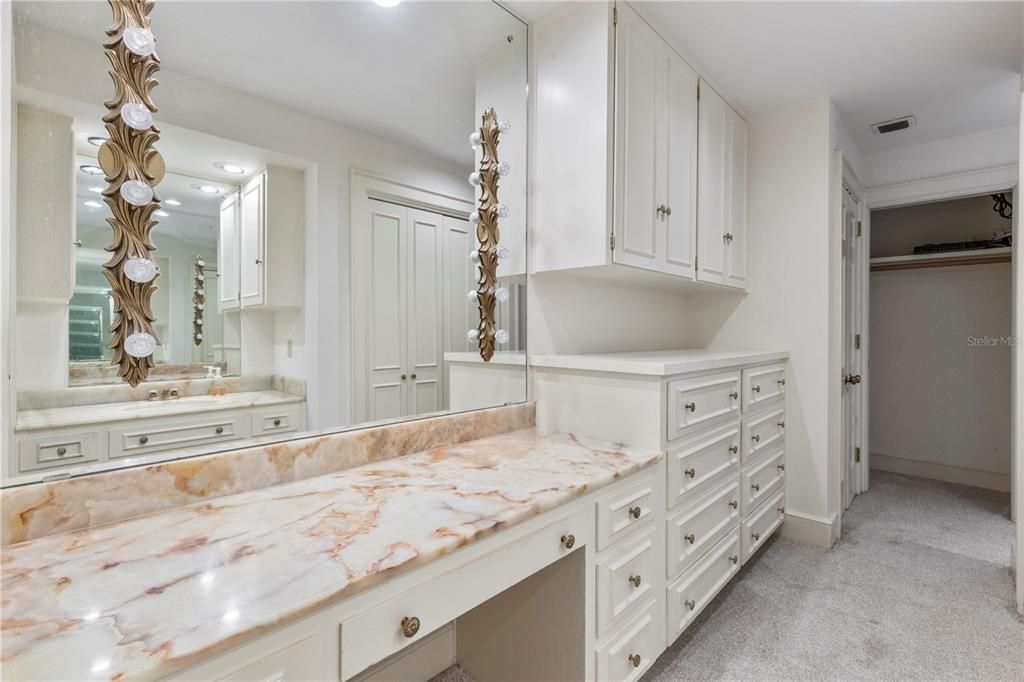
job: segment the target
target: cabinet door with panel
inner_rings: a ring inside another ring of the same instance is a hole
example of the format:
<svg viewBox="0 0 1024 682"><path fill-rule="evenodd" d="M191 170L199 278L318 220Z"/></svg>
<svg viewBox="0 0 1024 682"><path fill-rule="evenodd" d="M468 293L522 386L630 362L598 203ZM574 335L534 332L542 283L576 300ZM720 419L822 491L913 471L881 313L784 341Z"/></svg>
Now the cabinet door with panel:
<svg viewBox="0 0 1024 682"><path fill-rule="evenodd" d="M666 204L663 220L665 224L665 242L662 271L691 279L695 278L697 217L698 87L699 79L695 71L671 49L665 49L665 139L661 146L666 156L664 164Z"/></svg>
<svg viewBox="0 0 1024 682"><path fill-rule="evenodd" d="M237 309L240 305L239 292L239 251L240 247L239 236L240 201L239 192L234 192L223 200L220 207L218 258L218 276L219 300L221 310Z"/></svg>
<svg viewBox="0 0 1024 682"><path fill-rule="evenodd" d="M240 194L240 300L242 306L263 305L265 298L264 274L265 254L266 196L266 173L260 173L242 187Z"/></svg>
<svg viewBox="0 0 1024 682"><path fill-rule="evenodd" d="M747 225L748 221L747 206L747 169L749 125L733 111L729 108L729 139L728 152L730 156L728 199L728 219L723 240L725 251L725 284L737 288L745 289L747 284Z"/></svg>

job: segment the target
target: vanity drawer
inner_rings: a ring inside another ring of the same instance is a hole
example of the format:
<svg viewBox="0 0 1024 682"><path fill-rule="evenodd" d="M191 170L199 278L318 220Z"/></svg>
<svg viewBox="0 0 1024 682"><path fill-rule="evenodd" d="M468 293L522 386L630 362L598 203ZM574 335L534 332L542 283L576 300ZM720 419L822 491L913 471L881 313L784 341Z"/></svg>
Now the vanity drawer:
<svg viewBox="0 0 1024 682"><path fill-rule="evenodd" d="M769 452L778 447L784 442L785 430L785 410L783 405L777 409L757 416L744 419L743 424L743 464L753 461L758 455Z"/></svg>
<svg viewBox="0 0 1024 682"><path fill-rule="evenodd" d="M785 364L777 364L743 370L743 408L745 412L756 409L761 405L782 397L785 393Z"/></svg>
<svg viewBox="0 0 1024 682"><path fill-rule="evenodd" d="M133 456L179 448L186 448L241 439L249 436L250 422L248 414L215 413L208 416L191 416L187 419L161 420L110 429L109 457L113 458Z"/></svg>
<svg viewBox="0 0 1024 682"><path fill-rule="evenodd" d="M341 658L340 663L341 679L347 679L431 633L515 584L588 543L593 537L593 509L587 506L515 541L511 541L492 552L449 572L425 581L396 596L340 623ZM403 619L416 619L418 625L415 630L403 627ZM574 537L568 548L562 539L569 535Z"/></svg>
<svg viewBox="0 0 1024 682"><path fill-rule="evenodd" d="M57 432L39 436L29 437L18 436L18 467L20 472L25 472L96 461L100 458L102 433L98 431L80 431L78 432Z"/></svg>
<svg viewBox="0 0 1024 682"><path fill-rule="evenodd" d="M677 580L668 587L668 612L669 642L675 640L728 582L739 569L741 546L739 529L734 529L707 554Z"/></svg>
<svg viewBox="0 0 1024 682"><path fill-rule="evenodd" d="M730 414L738 414L740 410L740 372L731 372L710 375L702 377L681 379L670 382L668 386L668 401L667 439L673 440L679 437L689 428L700 425Z"/></svg>
<svg viewBox="0 0 1024 682"><path fill-rule="evenodd" d="M658 569L655 564L655 526L650 526L619 548L612 550L597 562L597 637L603 636L615 626L619 625L645 601L651 598L653 578Z"/></svg>
<svg viewBox="0 0 1024 682"><path fill-rule="evenodd" d="M772 497L752 515L743 521L742 526L743 560L744 564L784 521L785 512L784 503L784 493L781 491Z"/></svg>
<svg viewBox="0 0 1024 682"><path fill-rule="evenodd" d="M740 457L740 425L736 420L723 427L707 432L688 440L677 449L669 452L667 462L667 500L669 509L680 503L694 499L720 482L738 473Z"/></svg>
<svg viewBox="0 0 1024 682"><path fill-rule="evenodd" d="M742 514L747 515L765 499L771 496L783 486L785 473L784 468L784 451L780 450L773 455L763 459L756 464L744 470L742 475L743 497Z"/></svg>
<svg viewBox="0 0 1024 682"><path fill-rule="evenodd" d="M254 437L296 431L302 428L301 404L293 403L259 410L251 413L251 432Z"/></svg>
<svg viewBox="0 0 1024 682"><path fill-rule="evenodd" d="M602 682L631 682L640 678L662 651L662 647L654 619L654 602L646 606L643 614L610 639L597 653L596 668L596 679Z"/></svg>
<svg viewBox="0 0 1024 682"><path fill-rule="evenodd" d="M734 477L731 482L671 517L667 521L667 575L671 579L690 566L727 534L736 530L739 522L740 488L738 477Z"/></svg>
<svg viewBox="0 0 1024 682"><path fill-rule="evenodd" d="M641 527L653 512L656 497L654 489L655 481L654 472L641 475L641 480L627 487L622 488L596 501L597 517L597 547L599 551L608 547L618 540L629 535L632 531Z"/></svg>

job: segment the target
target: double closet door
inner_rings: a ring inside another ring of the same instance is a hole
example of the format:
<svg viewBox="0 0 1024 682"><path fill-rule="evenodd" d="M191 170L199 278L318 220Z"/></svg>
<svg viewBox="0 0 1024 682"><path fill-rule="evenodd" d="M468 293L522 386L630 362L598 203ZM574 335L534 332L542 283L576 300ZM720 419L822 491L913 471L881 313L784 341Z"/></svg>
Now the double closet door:
<svg viewBox="0 0 1024 682"><path fill-rule="evenodd" d="M419 209L370 200L370 277L367 340L368 351L366 411L368 419L379 420L447 410L447 391L444 361L445 350L467 350L466 331L473 325L467 292L474 287L469 258L472 235L467 221Z"/></svg>

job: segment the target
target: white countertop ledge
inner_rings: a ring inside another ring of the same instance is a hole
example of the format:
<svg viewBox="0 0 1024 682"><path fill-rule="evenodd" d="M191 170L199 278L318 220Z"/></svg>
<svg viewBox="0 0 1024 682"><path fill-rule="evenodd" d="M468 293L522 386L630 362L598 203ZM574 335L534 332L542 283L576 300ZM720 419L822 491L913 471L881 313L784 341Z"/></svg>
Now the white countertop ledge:
<svg viewBox="0 0 1024 682"><path fill-rule="evenodd" d="M733 350L680 349L660 351L642 351L571 355L530 355L531 367L577 370L663 377L693 372L720 369L741 364L760 364L783 361L789 357L787 351L769 350Z"/></svg>

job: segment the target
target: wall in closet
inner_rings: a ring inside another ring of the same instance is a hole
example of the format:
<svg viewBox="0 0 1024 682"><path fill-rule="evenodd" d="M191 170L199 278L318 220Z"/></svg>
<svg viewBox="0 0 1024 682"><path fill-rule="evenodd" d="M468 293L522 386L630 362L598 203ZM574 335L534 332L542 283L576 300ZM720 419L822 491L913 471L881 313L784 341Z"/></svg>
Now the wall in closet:
<svg viewBox="0 0 1024 682"><path fill-rule="evenodd" d="M1010 229L1011 221L1003 218L993 210L993 199L988 195L874 211L871 216L871 257L898 256L912 254L914 246L928 243L938 243L989 239ZM1006 198L1014 203L1013 192L1006 192Z"/></svg>

